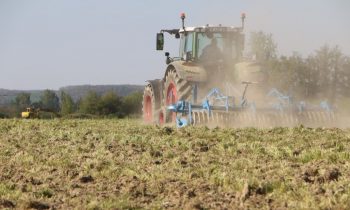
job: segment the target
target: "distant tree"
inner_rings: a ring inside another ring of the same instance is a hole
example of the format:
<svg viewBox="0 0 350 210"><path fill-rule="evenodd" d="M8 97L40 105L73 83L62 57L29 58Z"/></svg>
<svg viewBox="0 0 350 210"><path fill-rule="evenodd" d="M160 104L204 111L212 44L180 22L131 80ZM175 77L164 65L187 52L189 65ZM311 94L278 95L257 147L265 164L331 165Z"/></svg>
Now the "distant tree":
<svg viewBox="0 0 350 210"><path fill-rule="evenodd" d="M341 79L341 94L346 97L350 97L350 63L350 57L345 56L347 57L344 58L344 62L342 66L342 76L340 77Z"/></svg>
<svg viewBox="0 0 350 210"><path fill-rule="evenodd" d="M20 93L16 96L15 100L15 104L17 108L17 109L21 110L25 108L30 106L31 105L30 94L31 93L27 93L24 92Z"/></svg>
<svg viewBox="0 0 350 210"><path fill-rule="evenodd" d="M142 101L143 97L142 92L135 92L131 94L128 94L130 95L124 97L123 100L122 111L127 115L133 115L133 114L137 115L141 114L142 110Z"/></svg>
<svg viewBox="0 0 350 210"><path fill-rule="evenodd" d="M112 91L109 91L102 96L98 107L99 111L99 114L104 115L108 115L115 114L120 115L121 113L121 109L122 103L121 99L117 94Z"/></svg>
<svg viewBox="0 0 350 210"><path fill-rule="evenodd" d="M13 117L18 116L19 112L14 106L11 106L7 107L0 107L0 119L5 118Z"/></svg>
<svg viewBox="0 0 350 210"><path fill-rule="evenodd" d="M272 37L272 34L268 34L261 31L257 32L251 32L250 37L250 53L254 56L255 56L257 61L264 62L271 60L272 58L276 58L276 53L277 45L274 41Z"/></svg>
<svg viewBox="0 0 350 210"><path fill-rule="evenodd" d="M289 95L296 96L296 95L301 96L308 96L309 92L308 90L311 79L309 73L310 72L306 61L299 54L295 53L291 57L282 56L278 59L273 59L273 61L270 61L268 66L269 72L269 80L270 86L275 87L279 90Z"/></svg>
<svg viewBox="0 0 350 210"><path fill-rule="evenodd" d="M41 101L36 101L38 102L33 102L31 105L31 107L36 108L34 109L40 108L44 107L43 106Z"/></svg>
<svg viewBox="0 0 350 210"><path fill-rule="evenodd" d="M58 112L60 107L59 106L59 99L55 92L51 90L45 90L41 96L40 97L40 102L42 106L41 108L47 109L56 112Z"/></svg>
<svg viewBox="0 0 350 210"><path fill-rule="evenodd" d="M85 114L94 114L94 115L98 114L98 107L100 102L100 98L97 94L96 92L90 91L80 100L79 107L79 112Z"/></svg>
<svg viewBox="0 0 350 210"><path fill-rule="evenodd" d="M345 57L340 50L338 46L333 47L327 46L329 45L325 45L316 51L315 55L309 57L309 63L311 72L313 77L316 78L314 82L317 89L314 91L328 98L332 104L341 92L341 88L344 84L346 75L346 70L344 69L346 61Z"/></svg>
<svg viewBox="0 0 350 210"><path fill-rule="evenodd" d="M63 91L61 93L61 114L64 115L70 114L74 112L75 110L75 105L73 100L71 96Z"/></svg>

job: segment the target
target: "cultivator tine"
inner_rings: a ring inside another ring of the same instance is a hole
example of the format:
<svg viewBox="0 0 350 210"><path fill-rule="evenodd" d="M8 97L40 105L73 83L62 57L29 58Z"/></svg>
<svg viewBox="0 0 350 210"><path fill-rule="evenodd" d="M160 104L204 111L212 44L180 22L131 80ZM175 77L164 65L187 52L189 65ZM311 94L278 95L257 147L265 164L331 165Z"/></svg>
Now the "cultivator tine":
<svg viewBox="0 0 350 210"><path fill-rule="evenodd" d="M288 121L288 125L293 125L294 123L293 115L289 114L286 114L287 119Z"/></svg>
<svg viewBox="0 0 350 210"><path fill-rule="evenodd" d="M265 123L266 125L266 116L264 115L258 115L257 118L257 122L259 127L262 127Z"/></svg>
<svg viewBox="0 0 350 210"><path fill-rule="evenodd" d="M320 124L324 122L327 122L323 120L322 117L321 113L318 111L316 111L315 114L316 116L314 120L316 124Z"/></svg>
<svg viewBox="0 0 350 210"><path fill-rule="evenodd" d="M287 114L288 122L289 127L291 125L296 125L297 123L297 121L294 115L292 114Z"/></svg>
<svg viewBox="0 0 350 210"><path fill-rule="evenodd" d="M318 121L322 123L323 122L327 122L327 119L326 119L324 114L326 114L322 112L318 112L318 116L320 121Z"/></svg>
<svg viewBox="0 0 350 210"><path fill-rule="evenodd" d="M307 119L311 122L312 120L313 122L314 116L313 112L308 112L308 114L309 118Z"/></svg>
<svg viewBox="0 0 350 210"><path fill-rule="evenodd" d="M201 112L202 122L204 125L207 121L207 113L203 112Z"/></svg>
<svg viewBox="0 0 350 210"><path fill-rule="evenodd" d="M192 114L193 125L197 125L198 123L197 122L198 118L197 117L197 113L195 112L190 113Z"/></svg>
<svg viewBox="0 0 350 210"><path fill-rule="evenodd" d="M300 123L301 123L308 126L326 126L333 125L335 121L334 113L330 112L316 111L306 111L308 112L298 114L300 115Z"/></svg>
<svg viewBox="0 0 350 210"><path fill-rule="evenodd" d="M219 114L217 113L213 113L213 119L214 117L213 121L216 122L217 125L219 122Z"/></svg>
<svg viewBox="0 0 350 210"><path fill-rule="evenodd" d="M213 111L209 114L210 113L203 110L199 111L193 111L192 113L193 125L205 125L207 124L228 127L242 127L249 126L258 127L281 126L295 126L301 124L308 126L326 126L333 125L335 121L336 117L333 112L313 111L306 111L301 113L295 112L270 112L272 111L263 112L239 111L225 112L227 111Z"/></svg>
<svg viewBox="0 0 350 210"><path fill-rule="evenodd" d="M283 121L283 126L287 126L291 124L290 123L289 114L285 113L284 112L282 116L284 117L282 118L284 122Z"/></svg>
<svg viewBox="0 0 350 210"><path fill-rule="evenodd" d="M323 122L332 122L331 118L330 117L330 113L322 112L320 112L320 113L322 117Z"/></svg>

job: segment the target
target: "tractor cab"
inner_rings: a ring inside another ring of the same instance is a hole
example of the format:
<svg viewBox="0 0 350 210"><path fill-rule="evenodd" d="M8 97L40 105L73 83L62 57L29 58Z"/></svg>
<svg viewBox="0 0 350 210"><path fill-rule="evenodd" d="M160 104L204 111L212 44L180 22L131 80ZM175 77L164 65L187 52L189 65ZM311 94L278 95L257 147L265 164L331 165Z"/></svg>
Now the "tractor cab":
<svg viewBox="0 0 350 210"><path fill-rule="evenodd" d="M242 34L240 29L235 28L218 26L219 27L209 26L208 26L184 29L180 30L180 45L179 56L182 60L186 61L190 61L202 63L215 63L220 61L231 62L237 62L241 59L244 43L244 35Z"/></svg>
<svg viewBox="0 0 350 210"><path fill-rule="evenodd" d="M205 65L216 64L219 62L224 62L228 64L233 64L238 62L241 60L244 47L244 36L243 31L245 15L242 15L242 27L227 27L219 25L217 26L206 25L201 27L185 27L184 24L185 15L181 13L181 18L183 23L181 29L163 30L157 34L157 50L163 50L164 41L164 37L163 33L166 32L180 39L179 56L174 58L170 58L168 53L166 53L167 59L167 64L168 64L175 60L180 60L190 62L200 63Z"/></svg>

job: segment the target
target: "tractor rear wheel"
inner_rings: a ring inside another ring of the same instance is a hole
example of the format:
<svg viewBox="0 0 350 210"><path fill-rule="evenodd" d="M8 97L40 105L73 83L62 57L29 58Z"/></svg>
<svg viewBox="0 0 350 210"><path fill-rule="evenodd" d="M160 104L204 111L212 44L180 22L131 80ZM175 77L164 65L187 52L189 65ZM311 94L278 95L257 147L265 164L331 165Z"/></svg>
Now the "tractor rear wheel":
<svg viewBox="0 0 350 210"><path fill-rule="evenodd" d="M181 79L174 69L170 69L167 73L165 77L164 90L164 105L167 106L174 104L178 101L181 100L191 101L192 92L192 88L191 84L187 81L183 79ZM176 118L176 114L174 113L166 112L165 118L165 122L175 122Z"/></svg>
<svg viewBox="0 0 350 210"><path fill-rule="evenodd" d="M160 108L161 104L161 97L160 93L162 92L162 81L160 80L152 80L154 81L149 81L149 82L145 87L143 95L142 107L143 119L145 123L152 123L163 124L164 122L164 116L163 112Z"/></svg>

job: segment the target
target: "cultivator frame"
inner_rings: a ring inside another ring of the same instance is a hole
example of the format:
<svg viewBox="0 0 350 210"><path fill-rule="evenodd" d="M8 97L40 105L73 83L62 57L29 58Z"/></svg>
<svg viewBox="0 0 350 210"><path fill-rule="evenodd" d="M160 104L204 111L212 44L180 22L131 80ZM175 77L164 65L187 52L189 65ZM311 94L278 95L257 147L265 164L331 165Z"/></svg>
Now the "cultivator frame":
<svg viewBox="0 0 350 210"><path fill-rule="evenodd" d="M192 102L181 100L167 108L171 112L176 113L176 126L181 127L192 125L212 125L230 127L245 127L250 126L254 127L287 126L293 126L301 124L308 126L318 126L333 125L335 121L335 115L333 109L326 101L322 101L318 106L310 105L303 101L297 103L293 103L292 97L281 94L277 89L273 88L266 96L273 97L265 107L257 108L255 102L247 102L246 93L249 85L254 83L250 82L242 82L245 86L241 97L239 103L236 103L236 97L222 94L218 88L214 88L210 90L206 97L202 100L200 104L195 101L196 95L194 93Z"/></svg>

